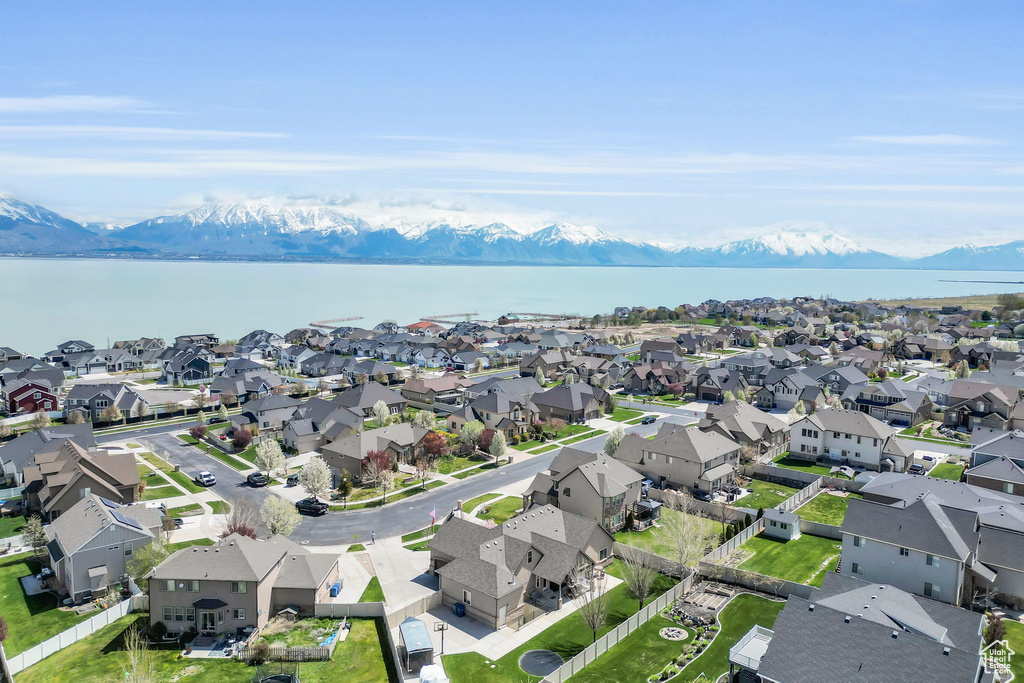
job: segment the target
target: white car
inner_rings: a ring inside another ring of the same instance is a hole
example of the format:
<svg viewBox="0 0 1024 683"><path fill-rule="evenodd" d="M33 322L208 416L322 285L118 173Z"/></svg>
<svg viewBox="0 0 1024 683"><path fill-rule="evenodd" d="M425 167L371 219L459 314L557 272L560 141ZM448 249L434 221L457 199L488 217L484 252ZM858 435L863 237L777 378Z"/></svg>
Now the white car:
<svg viewBox="0 0 1024 683"><path fill-rule="evenodd" d="M215 485L216 479L214 475L207 471L202 471L195 476L194 481L196 484L208 487Z"/></svg>

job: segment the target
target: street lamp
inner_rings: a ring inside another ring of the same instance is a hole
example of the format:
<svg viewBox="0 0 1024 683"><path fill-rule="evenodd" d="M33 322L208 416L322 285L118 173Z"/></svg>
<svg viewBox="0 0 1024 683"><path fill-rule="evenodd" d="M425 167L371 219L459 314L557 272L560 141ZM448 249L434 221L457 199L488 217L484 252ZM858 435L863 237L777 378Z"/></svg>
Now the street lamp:
<svg viewBox="0 0 1024 683"><path fill-rule="evenodd" d="M443 654L444 638L444 632L449 628L449 624L445 621L437 621L434 625L434 632L441 632L441 647L440 654L444 655Z"/></svg>

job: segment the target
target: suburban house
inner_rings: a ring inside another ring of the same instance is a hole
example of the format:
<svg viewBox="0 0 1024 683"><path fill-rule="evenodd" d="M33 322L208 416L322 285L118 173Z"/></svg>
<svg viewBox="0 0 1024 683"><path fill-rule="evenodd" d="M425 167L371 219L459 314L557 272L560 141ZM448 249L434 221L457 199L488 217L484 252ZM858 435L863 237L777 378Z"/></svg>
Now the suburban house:
<svg viewBox="0 0 1024 683"><path fill-rule="evenodd" d="M98 597L111 585L126 582L128 573L125 567L135 553L153 541L164 539L162 510L141 504L122 505L95 494L89 494L79 500L64 514L58 517L45 527L48 542L46 548L59 590L79 602L91 595Z"/></svg>
<svg viewBox="0 0 1024 683"><path fill-rule="evenodd" d="M66 440L71 440L89 451L97 449L91 423L72 424L57 425L27 432L10 441L0 449L0 470L9 486L16 487L25 484L23 473L25 468L33 464L35 456L56 452L61 448Z"/></svg>
<svg viewBox="0 0 1024 683"><path fill-rule="evenodd" d="M690 391L700 400L723 403L727 391L734 393L738 390L746 391L749 385L741 373L720 368L714 368L700 367L692 375Z"/></svg>
<svg viewBox="0 0 1024 683"><path fill-rule="evenodd" d="M739 459L740 445L716 431L702 431L697 426L685 427L670 423L663 423L653 440L631 435L626 435L613 457L642 474L659 488L671 488L714 492L732 483Z"/></svg>
<svg viewBox="0 0 1024 683"><path fill-rule="evenodd" d="M106 451L88 451L71 440L65 440L56 451L37 452L33 457L33 464L24 467L25 488L22 493L29 511L38 512L43 519L51 521L68 511L81 499L93 493L120 504L131 504L140 499L140 479L134 456L130 453L110 453Z"/></svg>
<svg viewBox="0 0 1024 683"><path fill-rule="evenodd" d="M592 519L613 534L624 527L628 513L633 510L641 497L643 476L624 464L606 455L564 447L551 463L547 472L538 473L529 487L523 495L524 509L528 511L534 506L551 505L565 512Z"/></svg>
<svg viewBox="0 0 1024 683"><path fill-rule="evenodd" d="M448 373L436 378L412 378L406 381L401 390L401 394L413 407L430 409L436 403L448 405L455 405L460 402L465 388L473 384L472 380L462 378L454 373Z"/></svg>
<svg viewBox="0 0 1024 683"><path fill-rule="evenodd" d="M209 383L213 380L212 359L212 354L207 348L200 346L189 346L187 347L176 347L166 350L163 355L163 379L169 384L175 386L193 386L203 383Z"/></svg>
<svg viewBox="0 0 1024 683"><path fill-rule="evenodd" d="M507 438L524 435L537 420L539 415L538 407L525 398L498 392L483 395L448 415L446 421L449 430L457 434L467 422L477 420L484 424L485 428L503 432Z"/></svg>
<svg viewBox="0 0 1024 683"><path fill-rule="evenodd" d="M567 369L573 357L571 353L563 349L540 351L534 354L523 357L519 365L521 376L534 376L538 369L544 377L559 375Z"/></svg>
<svg viewBox="0 0 1024 683"><path fill-rule="evenodd" d="M103 415L104 411L112 407L118 408L124 418L135 417L148 410L148 402L132 388L122 383L107 383L103 384L74 384L65 399L64 412L65 418L74 412L80 412L87 421L99 422L104 420Z"/></svg>
<svg viewBox="0 0 1024 683"><path fill-rule="evenodd" d="M301 363L317 355L317 352L304 345L291 345L281 349L278 358L278 363L280 367L295 369L299 368Z"/></svg>
<svg viewBox="0 0 1024 683"><path fill-rule="evenodd" d="M1000 456L993 459L989 459L964 471L964 479L968 484L1013 495L1024 496L1024 471L1015 459L1005 456Z"/></svg>
<svg viewBox="0 0 1024 683"><path fill-rule="evenodd" d="M398 423L375 429L360 432L339 438L323 446L322 451L323 458L337 476L346 471L354 482L362 481L364 464L369 452L379 450L388 453L394 462L411 464L420 453L422 441L430 430L407 423Z"/></svg>
<svg viewBox="0 0 1024 683"><path fill-rule="evenodd" d="M703 431L714 431L732 440L742 448L750 448L752 457L775 457L788 449L789 437L789 426L785 419L766 413L743 401L733 401L725 404L709 406L704 417L696 425Z"/></svg>
<svg viewBox="0 0 1024 683"><path fill-rule="evenodd" d="M207 349L220 344L219 338L212 334L194 334L192 335L182 335L175 338L175 346L179 347L196 346L202 347Z"/></svg>
<svg viewBox="0 0 1024 683"><path fill-rule="evenodd" d="M912 462L914 451L896 438L896 430L877 419L859 411L840 409L824 409L801 419L791 425L790 457L814 462L822 461L828 464L849 465L876 471L904 472Z"/></svg>
<svg viewBox="0 0 1024 683"><path fill-rule="evenodd" d="M389 389L374 381L370 381L363 384L352 387L340 393L332 399L335 404L362 412L365 417L371 417L374 405L379 401L383 401L388 407L391 414L399 414L403 412L407 405L406 399L399 393Z"/></svg>
<svg viewBox="0 0 1024 683"><path fill-rule="evenodd" d="M284 447L299 453L304 453L319 449L325 444L358 431L362 428L364 418L361 412L346 407L342 407L330 401L315 397L296 409L291 416L283 422L282 439Z"/></svg>
<svg viewBox="0 0 1024 683"><path fill-rule="evenodd" d="M922 359L944 364L949 362L952 345L938 338L908 335L892 343L892 353L894 357L909 360L915 360Z"/></svg>
<svg viewBox="0 0 1024 683"><path fill-rule="evenodd" d="M48 362L57 363L63 361L66 356L70 354L83 353L95 350L95 347L87 342L80 340L69 340L58 345L56 349L48 352L43 356Z"/></svg>
<svg viewBox="0 0 1024 683"><path fill-rule="evenodd" d="M209 393L212 398L227 394L232 394L241 402L267 396L277 387L285 384L286 380L263 366L260 366L256 369L251 369L227 371L217 376L209 386Z"/></svg>
<svg viewBox="0 0 1024 683"><path fill-rule="evenodd" d="M280 429L285 421L293 415L296 409L302 405L302 401L287 395L273 394L249 401L246 405L242 415L231 418L232 424L240 424L255 423L259 430L269 430Z"/></svg>
<svg viewBox="0 0 1024 683"><path fill-rule="evenodd" d="M291 608L300 615L313 615L315 604L328 601L330 586L338 578L338 556L334 554L310 553L307 549L280 535L264 541L233 534L210 546L193 546L179 550L160 563L149 575L150 625L162 621L170 633L179 633L194 630L201 636L227 634L248 636L262 629L272 617L285 608Z"/></svg>
<svg viewBox="0 0 1024 683"><path fill-rule="evenodd" d="M59 384L56 389L49 381L42 379L35 380L29 379L17 379L4 384L2 389L3 407L9 414L14 415L39 411L52 412L59 410Z"/></svg>
<svg viewBox="0 0 1024 683"><path fill-rule="evenodd" d="M690 363L671 364L660 361L654 361L647 363L636 363L622 374L622 383L626 392L658 394L663 393L669 385L676 384L686 387L690 381L690 377L693 367Z"/></svg>
<svg viewBox="0 0 1024 683"><path fill-rule="evenodd" d="M458 516L451 517L440 527L430 542L430 571L438 575L443 605L462 605L469 616L491 628L519 627L546 612L560 609L564 601L587 589L593 577L612 561L613 537L596 521L560 510L552 506L542 506L526 511L500 525L489 527Z"/></svg>
<svg viewBox="0 0 1024 683"><path fill-rule="evenodd" d="M808 599L791 595L770 630L756 625L729 650L730 680L770 683L805 683L809 681L856 681L860 683L892 683L896 681L940 681L952 683L988 683L993 680L982 656L985 616L921 598L886 583L871 583L828 571L820 588L813 588ZM857 644L853 647L832 647L824 659L820 650L822 642Z"/></svg>
<svg viewBox="0 0 1024 683"><path fill-rule="evenodd" d="M806 410L811 411L818 405L824 403L825 397L823 392L817 381L810 375L794 368L788 369L773 369L769 371L763 380L763 385L755 394L755 401L760 408L789 410L795 407L798 403L802 403Z"/></svg>
<svg viewBox="0 0 1024 683"><path fill-rule="evenodd" d="M971 465L975 467L991 460L1006 457L1011 459L1019 466L1024 467L1024 430L1020 429L1008 430L1002 430L981 428L975 430L972 434L972 442Z"/></svg>
<svg viewBox="0 0 1024 683"><path fill-rule="evenodd" d="M856 410L870 415L884 422L905 427L916 425L931 419L933 404L926 392L913 389L903 381L887 380L883 382L850 386L840 399L847 410Z"/></svg>
<svg viewBox="0 0 1024 683"><path fill-rule="evenodd" d="M533 396L532 400L538 411L539 415L542 419L557 418L573 423L585 420L598 418L602 416L608 399L608 393L601 388L577 382L572 384L558 386Z"/></svg>
<svg viewBox="0 0 1024 683"><path fill-rule="evenodd" d="M983 383L970 382L959 385L954 389L972 391L971 395L955 398L951 394L949 405L944 414L943 423L949 426L970 431L979 426L1007 429L1015 417L1014 412L1019 402L1019 396L1016 388L1005 388Z"/></svg>

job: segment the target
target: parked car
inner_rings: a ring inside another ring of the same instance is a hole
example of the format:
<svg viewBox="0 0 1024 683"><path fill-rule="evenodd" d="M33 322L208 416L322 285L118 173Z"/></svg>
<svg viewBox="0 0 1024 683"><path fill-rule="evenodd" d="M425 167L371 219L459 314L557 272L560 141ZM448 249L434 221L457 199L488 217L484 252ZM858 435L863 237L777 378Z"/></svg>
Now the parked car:
<svg viewBox="0 0 1024 683"><path fill-rule="evenodd" d="M641 424L647 425L648 424L653 424L656 420L656 416L652 415L648 415L641 420Z"/></svg>
<svg viewBox="0 0 1024 683"><path fill-rule="evenodd" d="M42 581L54 576L54 571L50 568L42 568L41 572L36 575L35 579Z"/></svg>
<svg viewBox="0 0 1024 683"><path fill-rule="evenodd" d="M296 507L299 513L317 515L323 515L330 509L328 504L315 498L307 498L301 500L296 503Z"/></svg>
<svg viewBox="0 0 1024 683"><path fill-rule="evenodd" d="M706 502L711 500L710 494L708 492L701 490L693 490L693 497L698 500L704 501Z"/></svg>
<svg viewBox="0 0 1024 683"><path fill-rule="evenodd" d="M286 486L297 486L299 482L299 474L291 474L286 480Z"/></svg>
<svg viewBox="0 0 1024 683"><path fill-rule="evenodd" d="M255 487L261 487L266 486L269 482L268 477L261 472L253 472L247 476L246 480L249 485Z"/></svg>
<svg viewBox="0 0 1024 683"><path fill-rule="evenodd" d="M202 471L195 475L194 482L198 485L206 487L210 487L216 484L216 477L211 473L207 471Z"/></svg>
<svg viewBox="0 0 1024 683"><path fill-rule="evenodd" d="M912 474L924 474L925 470L923 465L916 463L908 467L908 472Z"/></svg>
<svg viewBox="0 0 1024 683"><path fill-rule="evenodd" d="M184 521L182 518L174 518L173 521L174 525L176 529L179 529L183 527Z"/></svg>

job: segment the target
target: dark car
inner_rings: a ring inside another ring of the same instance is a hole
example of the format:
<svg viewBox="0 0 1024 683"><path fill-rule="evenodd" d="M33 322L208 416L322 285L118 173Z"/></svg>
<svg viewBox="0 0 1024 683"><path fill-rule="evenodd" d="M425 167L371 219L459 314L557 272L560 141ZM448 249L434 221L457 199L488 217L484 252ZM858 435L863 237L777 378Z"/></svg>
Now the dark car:
<svg viewBox="0 0 1024 683"><path fill-rule="evenodd" d="M292 487L293 486L297 486L299 482L299 474L291 474L286 480L286 486Z"/></svg>
<svg viewBox="0 0 1024 683"><path fill-rule="evenodd" d="M267 476L260 472L253 472L247 476L246 480L249 485L255 487L259 487L266 486L269 482Z"/></svg>
<svg viewBox="0 0 1024 683"><path fill-rule="evenodd" d="M648 424L653 424L656 420L656 416L652 415L648 415L641 420L641 424L647 425Z"/></svg>
<svg viewBox="0 0 1024 683"><path fill-rule="evenodd" d="M912 474L923 474L925 471L923 465L915 463L908 468L908 472Z"/></svg>
<svg viewBox="0 0 1024 683"><path fill-rule="evenodd" d="M701 490L693 490L693 497L698 500L705 501L710 501L711 497L708 492Z"/></svg>
<svg viewBox="0 0 1024 683"><path fill-rule="evenodd" d="M301 500L296 503L296 508L299 513L315 515L322 515L329 511L329 504L314 498L307 498Z"/></svg>

